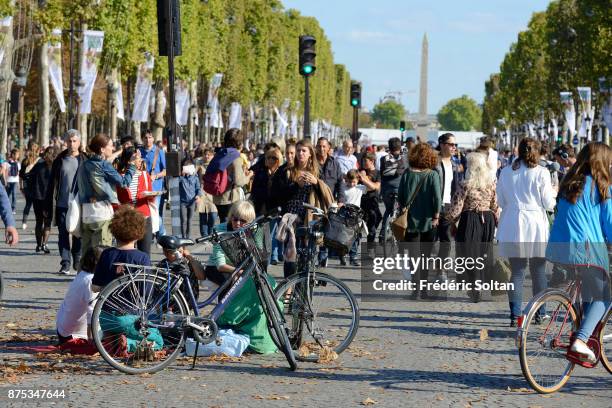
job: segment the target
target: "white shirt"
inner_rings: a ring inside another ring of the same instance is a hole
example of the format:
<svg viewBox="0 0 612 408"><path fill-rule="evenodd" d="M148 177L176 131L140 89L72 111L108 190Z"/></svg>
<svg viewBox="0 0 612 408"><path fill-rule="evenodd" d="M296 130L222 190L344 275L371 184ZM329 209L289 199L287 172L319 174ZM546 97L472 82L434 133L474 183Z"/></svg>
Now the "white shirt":
<svg viewBox="0 0 612 408"><path fill-rule="evenodd" d="M6 167L7 178L6 182L9 183L19 183L19 175L15 176L10 176L10 171L11 165L12 164L7 161L7 169ZM18 161L16 161L18 172L18 174L21 169L21 163Z"/></svg>
<svg viewBox="0 0 612 408"><path fill-rule="evenodd" d="M343 175L345 175L349 170L357 168L357 158L353 154L345 155L343 151L341 151L335 156L338 162L338 163Z"/></svg>
<svg viewBox="0 0 612 408"><path fill-rule="evenodd" d="M441 162L444 168L444 187L443 200L443 204L450 204L452 199L451 195L452 183L454 174L453 173L452 163L442 160Z"/></svg>
<svg viewBox="0 0 612 408"><path fill-rule="evenodd" d="M531 168L522 165L516 172L511 166L505 167L501 172L496 189L498 205L502 209L497 231L497 238L500 243L523 243L520 254L511 254L500 250L500 256L544 256L543 245L534 245L534 243L544 243L548 241L549 233L549 223L546 212L554 209L556 202L551 182L550 172L542 166Z"/></svg>
<svg viewBox="0 0 612 408"><path fill-rule="evenodd" d="M89 303L96 298L98 294L93 294L91 287L91 282L94 274L81 270L70 284L57 316L56 323L58 333L64 337L72 336L74 338L82 338L87 339L87 325L91 318L95 302Z"/></svg>
<svg viewBox="0 0 612 408"><path fill-rule="evenodd" d="M487 160L487 163L490 169L491 175L493 180L495 180L497 176L498 160L498 153L497 151L490 148L489 149Z"/></svg>
<svg viewBox="0 0 612 408"><path fill-rule="evenodd" d="M352 204L357 206L361 206L361 199L362 195L366 193L366 186L359 184L355 186L345 189L345 204Z"/></svg>
<svg viewBox="0 0 612 408"><path fill-rule="evenodd" d="M376 161L375 166L376 170L380 171L381 160L386 156L388 155L388 152L384 151L377 151L376 154Z"/></svg>

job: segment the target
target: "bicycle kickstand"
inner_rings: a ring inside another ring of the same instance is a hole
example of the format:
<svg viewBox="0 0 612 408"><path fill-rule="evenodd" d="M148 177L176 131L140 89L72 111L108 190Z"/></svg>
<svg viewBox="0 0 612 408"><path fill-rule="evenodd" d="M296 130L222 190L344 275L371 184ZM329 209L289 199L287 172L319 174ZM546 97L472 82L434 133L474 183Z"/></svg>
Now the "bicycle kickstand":
<svg viewBox="0 0 612 408"><path fill-rule="evenodd" d="M191 370L193 370L195 367L197 357L198 353L199 343L200 342L196 341L195 351L192 362Z"/></svg>

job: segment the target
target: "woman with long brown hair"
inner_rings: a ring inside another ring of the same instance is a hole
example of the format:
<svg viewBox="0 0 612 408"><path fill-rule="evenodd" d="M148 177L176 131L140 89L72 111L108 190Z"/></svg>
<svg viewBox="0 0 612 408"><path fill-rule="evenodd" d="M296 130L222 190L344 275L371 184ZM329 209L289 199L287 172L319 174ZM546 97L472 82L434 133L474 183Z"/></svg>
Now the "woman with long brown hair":
<svg viewBox="0 0 612 408"><path fill-rule="evenodd" d="M510 325L515 327L517 318L522 315L523 282L528 268L532 279L534 295L547 287L546 275L545 243L549 240L549 223L546 211L552 211L556 203L550 172L546 168L539 165L541 144L538 140L531 138L523 138L518 146L519 156L512 165L504 168L501 172L496 189L498 205L502 209L497 232L497 239L500 244L500 255L509 258L512 271L511 281L515 290L508 291L510 311ZM538 319L543 318L546 311L542 308L538 314Z"/></svg>
<svg viewBox="0 0 612 408"><path fill-rule="evenodd" d="M50 232L52 217L46 206L46 201L48 190L50 184L51 168L56 155L56 150L55 146L50 146L45 149L41 160L37 163L31 171L32 175L32 187L31 189L34 211L36 219L35 233L36 241L36 252L42 251L47 254L51 253L47 245Z"/></svg>
<svg viewBox="0 0 612 408"><path fill-rule="evenodd" d="M292 165L288 165L277 170L273 178L271 189L274 193L270 201L271 207L282 206L282 212L296 214L298 219L298 224L307 225L311 218L310 211L305 208L303 204L308 203L326 211L333 198L330 189L319 177L319 166L313 146L309 140L305 139L297 143L294 161ZM286 277L295 272L295 262L289 262L285 259L284 270Z"/></svg>
<svg viewBox="0 0 612 408"><path fill-rule="evenodd" d="M580 152L575 164L564 178L560 186L558 210L551 232L546 254L548 259L553 262L563 264L575 271L582 280L581 286L584 315L571 350L582 355L592 363L596 360L593 352L586 344L597 324L610 305L610 268L607 247L612 241L612 148L602 143L595 142L587 144Z"/></svg>

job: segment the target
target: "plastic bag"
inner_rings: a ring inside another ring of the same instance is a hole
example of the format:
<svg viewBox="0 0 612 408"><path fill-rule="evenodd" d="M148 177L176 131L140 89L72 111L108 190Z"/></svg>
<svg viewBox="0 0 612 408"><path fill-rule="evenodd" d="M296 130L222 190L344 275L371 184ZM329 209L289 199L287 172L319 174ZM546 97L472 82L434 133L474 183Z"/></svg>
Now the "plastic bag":
<svg viewBox="0 0 612 408"><path fill-rule="evenodd" d="M230 329L225 330L220 330L218 335L221 340L221 344L219 345L214 341L208 344L199 344L198 349L198 356L225 355L232 357L240 357L250 344L250 338L246 335L238 334ZM185 351L188 356L192 356L195 354L196 342L192 338L188 338L185 343Z"/></svg>

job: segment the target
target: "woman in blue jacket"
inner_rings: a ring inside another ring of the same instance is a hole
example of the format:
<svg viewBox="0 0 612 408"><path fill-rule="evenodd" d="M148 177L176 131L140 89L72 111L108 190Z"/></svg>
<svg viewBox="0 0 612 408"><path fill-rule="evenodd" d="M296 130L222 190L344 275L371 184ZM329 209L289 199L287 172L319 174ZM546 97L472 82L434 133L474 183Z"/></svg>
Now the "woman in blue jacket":
<svg viewBox="0 0 612 408"><path fill-rule="evenodd" d="M589 143L580 151L576 163L567 174L560 187L558 210L551 232L547 250L547 257L550 261L570 266L582 280L582 299L584 303L584 316L571 350L580 354L590 361L595 362L595 355L586 343L600 320L610 305L609 257L607 247L612 241L612 179L611 175L612 157L612 148L602 143Z"/></svg>

